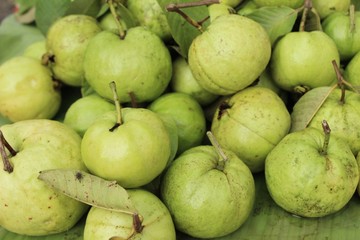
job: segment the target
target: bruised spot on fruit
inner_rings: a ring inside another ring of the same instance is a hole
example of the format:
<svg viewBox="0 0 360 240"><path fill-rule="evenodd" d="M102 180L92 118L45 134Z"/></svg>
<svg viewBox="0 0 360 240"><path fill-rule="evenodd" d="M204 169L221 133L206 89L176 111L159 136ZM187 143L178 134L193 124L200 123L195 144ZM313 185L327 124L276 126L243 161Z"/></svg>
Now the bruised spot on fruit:
<svg viewBox="0 0 360 240"><path fill-rule="evenodd" d="M223 115L226 111L228 109L231 107L228 103L227 101L223 101L219 106L219 110L217 118L219 121Z"/></svg>
<svg viewBox="0 0 360 240"><path fill-rule="evenodd" d="M83 178L83 174L80 172L76 172L75 177L80 183Z"/></svg>

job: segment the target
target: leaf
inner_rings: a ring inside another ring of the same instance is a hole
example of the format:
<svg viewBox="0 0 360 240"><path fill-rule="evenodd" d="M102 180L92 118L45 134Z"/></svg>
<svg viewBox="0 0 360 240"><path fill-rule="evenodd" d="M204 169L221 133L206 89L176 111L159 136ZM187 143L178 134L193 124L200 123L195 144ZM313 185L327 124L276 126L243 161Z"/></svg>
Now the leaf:
<svg viewBox="0 0 360 240"><path fill-rule="evenodd" d="M136 212L135 208L126 190L114 181L108 181L96 176L83 171L77 170L55 169L53 170L49 170L41 171L38 178L53 188L72 198L92 206L109 210L131 214Z"/></svg>
<svg viewBox="0 0 360 240"><path fill-rule="evenodd" d="M182 17L178 13L166 11L166 6L171 3L177 3L194 2L194 0L157 0L162 9L164 9L166 17L167 17L171 32L172 36L175 41L179 46L180 51L178 52L185 58L187 58L189 48L194 38L198 36L201 32L196 28L189 23ZM196 7L192 7L180 9L185 13L193 19L197 21L201 21L210 15L206 6L198 6ZM202 25L204 29L209 25L209 21L207 21Z"/></svg>
<svg viewBox="0 0 360 240"><path fill-rule="evenodd" d="M249 14L245 16L250 18L261 24L265 29L268 33L272 44L280 37L292 31L293 28L298 15L297 11L291 8L284 6L280 7L262 7L254 10Z"/></svg>
<svg viewBox="0 0 360 240"><path fill-rule="evenodd" d="M290 132L293 132L301 130L307 127L310 122L316 113L325 101L329 95L337 86L337 84L331 87L327 86L323 87L319 87L312 89L304 94L294 105L293 110L291 114L291 118L292 122Z"/></svg>
<svg viewBox="0 0 360 240"><path fill-rule="evenodd" d="M15 15L11 15L4 19L0 26L0 64L13 57L17 56L22 55L24 51L30 44L44 39L44 36L35 26L22 24L16 21Z"/></svg>
<svg viewBox="0 0 360 240"><path fill-rule="evenodd" d="M52 1L44 0L38 0L36 4L36 12L35 17L36 25L45 36L49 28L56 20L67 15L76 14L81 14L88 15L93 17L97 16L101 8L101 4L99 0L50 0Z"/></svg>
<svg viewBox="0 0 360 240"><path fill-rule="evenodd" d="M17 0L15 1L18 8L18 13L21 14L22 14L29 10L36 5L37 0Z"/></svg>

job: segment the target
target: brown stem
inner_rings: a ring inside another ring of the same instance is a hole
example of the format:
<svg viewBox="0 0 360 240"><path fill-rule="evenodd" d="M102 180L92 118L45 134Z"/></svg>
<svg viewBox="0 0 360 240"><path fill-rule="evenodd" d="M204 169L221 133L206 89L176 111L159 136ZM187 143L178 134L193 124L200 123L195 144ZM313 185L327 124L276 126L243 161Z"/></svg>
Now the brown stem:
<svg viewBox="0 0 360 240"><path fill-rule="evenodd" d="M133 92L129 92L129 94L131 101L131 107L133 108L137 108L138 106L135 95Z"/></svg>
<svg viewBox="0 0 360 240"><path fill-rule="evenodd" d="M305 27L308 14L308 13L312 8L312 0L305 0L303 10L300 24L299 29L300 33L301 32L305 31Z"/></svg>
<svg viewBox="0 0 360 240"><path fill-rule="evenodd" d="M345 90L344 79L338 66L335 60L333 60L332 63L336 73L338 84L339 88L340 86L341 92L341 96L340 101L343 105L345 102Z"/></svg>
<svg viewBox="0 0 360 240"><path fill-rule="evenodd" d="M329 143L331 130L326 120L323 120L322 122L322 126L324 133L324 141L323 146L320 152L323 155L327 155L327 151Z"/></svg>
<svg viewBox="0 0 360 240"><path fill-rule="evenodd" d="M185 8L201 6L207 6L213 4L219 4L220 2L220 0L201 0L196 2L176 3L167 4L166 9L169 12L175 12L179 14L182 17L189 23L196 28L201 32L203 31L202 29L202 25L204 21L205 20L199 21L197 21L192 18L182 11L181 8ZM205 21L207 19L206 17Z"/></svg>
<svg viewBox="0 0 360 240"><path fill-rule="evenodd" d="M134 213L133 216L133 227L136 233L141 233L143 229L144 226L142 224L143 219L142 218L138 213Z"/></svg>
<svg viewBox="0 0 360 240"><path fill-rule="evenodd" d="M107 3L109 6L110 11L113 16L117 27L119 32L119 36L121 40L125 39L126 33L126 32L120 21L120 16L117 14L115 5L114 0L107 0Z"/></svg>
<svg viewBox="0 0 360 240"><path fill-rule="evenodd" d="M6 171L9 173L13 172L13 166L12 166L6 153L6 149L8 149L11 155L11 156L15 156L17 153L6 140L4 136L3 135L2 131L0 131L0 153L2 157L4 168L3 166L4 171Z"/></svg>
<svg viewBox="0 0 360 240"><path fill-rule="evenodd" d="M349 8L350 25L350 33L355 33L356 29L355 13L355 8L354 4L351 4Z"/></svg>

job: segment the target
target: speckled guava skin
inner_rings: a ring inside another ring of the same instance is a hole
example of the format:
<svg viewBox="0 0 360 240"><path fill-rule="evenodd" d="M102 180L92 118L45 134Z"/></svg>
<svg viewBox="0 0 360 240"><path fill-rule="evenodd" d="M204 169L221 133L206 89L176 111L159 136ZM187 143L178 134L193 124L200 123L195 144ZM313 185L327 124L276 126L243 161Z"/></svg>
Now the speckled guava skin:
<svg viewBox="0 0 360 240"><path fill-rule="evenodd" d="M68 15L57 20L48 30L46 38L46 44L47 54L52 58L50 66L56 78L68 85L75 86L81 86L84 79L83 63L84 53L87 47L89 40L102 30L96 19L90 16L77 14L75 15Z"/></svg>
<svg viewBox="0 0 360 240"><path fill-rule="evenodd" d="M320 153L323 146L324 139L324 135L322 131L314 128L306 128L306 129L288 134L268 155L265 162L265 174L267 187L271 196L276 203L284 209L289 212L296 215L306 217L322 217L336 212L343 208L353 196L359 182L359 172L357 162L350 148L346 142L331 135L326 156Z"/></svg>
<svg viewBox="0 0 360 240"><path fill-rule="evenodd" d="M304 3L304 0L253 0L253 2L257 5L261 7L268 6L285 6L293 8L297 8L301 7Z"/></svg>
<svg viewBox="0 0 360 240"><path fill-rule="evenodd" d="M142 226L143 224L143 229L140 233L134 234L131 239L136 240L152 240L157 239L176 240L176 235L175 228L170 213L164 204L154 195L144 190L138 189L129 189L128 193L138 213L143 219ZM115 212L100 208L92 207L87 216L84 231L84 240L107 240L113 237L118 237L124 239L130 239L129 237L133 234L132 229L133 219L131 215L119 212Z"/></svg>
<svg viewBox="0 0 360 240"><path fill-rule="evenodd" d="M0 114L8 119L12 122L16 122L22 120L44 118L49 119L55 116L59 109L61 102L61 96L60 92L52 78L52 73L47 67L43 66L39 60L32 57L22 56L18 56L10 59L0 66Z"/></svg>
<svg viewBox="0 0 360 240"><path fill-rule="evenodd" d="M89 43L88 47L85 53L84 64L85 78L93 89L101 96L111 100L113 99L113 93L109 86L110 81L115 81L120 102L131 102L130 92L134 93L135 101L139 103L153 100L160 96L166 89L171 79L172 71L172 61L169 51L161 39L154 33L140 26L128 29L125 39L120 39L119 36L111 32L104 31L95 36Z"/></svg>
<svg viewBox="0 0 360 240"><path fill-rule="evenodd" d="M264 87L249 87L237 93L220 105L215 112L211 126L211 130L221 146L236 153L237 156L245 162L252 172L261 172L264 168L264 162L267 155L289 131L291 122L290 114L281 98L276 93L269 89Z"/></svg>
<svg viewBox="0 0 360 240"><path fill-rule="evenodd" d="M258 23L246 17L235 14L221 15L212 21L208 28L201 34L194 39L189 48L188 57L189 66L195 78L202 87L213 94L220 95L227 95L232 94L250 85L262 72L266 67L270 59L271 51L271 45L269 37L264 28Z"/></svg>
<svg viewBox="0 0 360 240"><path fill-rule="evenodd" d="M51 169L76 169L87 171L81 159L80 148L81 137L73 130L64 124L57 121L44 119L36 119L34 120L26 120L7 125L3 125L0 129L8 142L18 153L14 156L10 156L10 161L13 167L13 172L9 173L1 169L0 172L1 192L0 197L0 225L9 231L23 235L42 236L58 233L68 230L74 226L88 209L88 206L76 200L72 199L53 189L38 178L40 171Z"/></svg>

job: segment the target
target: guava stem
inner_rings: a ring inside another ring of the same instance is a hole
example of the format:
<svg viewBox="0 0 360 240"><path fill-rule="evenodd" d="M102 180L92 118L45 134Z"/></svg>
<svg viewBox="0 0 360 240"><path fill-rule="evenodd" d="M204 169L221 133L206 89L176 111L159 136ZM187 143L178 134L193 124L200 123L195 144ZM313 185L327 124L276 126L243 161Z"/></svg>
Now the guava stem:
<svg viewBox="0 0 360 240"><path fill-rule="evenodd" d="M202 0L195 2L175 3L168 4L165 9L169 12L175 12L179 14L181 16L189 23L196 28L201 32L203 31L202 28L202 24L209 18L205 18L204 20L198 22L189 16L184 12L180 9L183 8L185 8L201 6L207 6L213 4L219 4L220 2L220 0Z"/></svg>
<svg viewBox="0 0 360 240"><path fill-rule="evenodd" d="M228 158L223 151L220 145L211 131L207 131L206 133L213 147L214 145L215 149L220 157L220 160L218 162L217 169L222 170L220 171L224 170L225 163L228 159Z"/></svg>
<svg viewBox="0 0 360 240"><path fill-rule="evenodd" d="M133 216L133 226L136 233L141 233L143 229L144 226L142 225L143 219L138 213L134 213Z"/></svg>
<svg viewBox="0 0 360 240"><path fill-rule="evenodd" d="M336 73L338 84L339 88L340 86L341 92L340 103L344 104L345 102L345 96L346 90L345 92L345 87L344 83L345 81L337 64L335 60L333 60L332 63Z"/></svg>
<svg viewBox="0 0 360 240"><path fill-rule="evenodd" d="M305 0L304 3L303 10L300 23L299 27L299 31L302 32L306 31L305 30L305 27L308 14L308 13L312 8L312 0Z"/></svg>
<svg viewBox="0 0 360 240"><path fill-rule="evenodd" d="M126 33L126 32L123 26L120 21L120 16L117 14L115 5L116 5L113 0L107 0L107 3L109 6L110 11L113 16L119 32L119 36L121 40L125 39Z"/></svg>
<svg viewBox="0 0 360 240"><path fill-rule="evenodd" d="M116 88L116 84L113 80L109 85L113 93L114 104L115 104L117 116L117 120L114 126L108 130L112 132L113 131L123 123L122 118L121 110L121 106L119 100Z"/></svg>
<svg viewBox="0 0 360 240"><path fill-rule="evenodd" d="M131 102L131 107L133 108L137 108L138 106L135 96L136 95L132 92L129 92L129 94Z"/></svg>
<svg viewBox="0 0 360 240"><path fill-rule="evenodd" d="M349 8L350 25L350 33L354 33L356 32L356 28L355 13L355 5L353 4L351 4Z"/></svg>
<svg viewBox="0 0 360 240"><path fill-rule="evenodd" d="M3 135L2 131L0 131L0 153L2 157L4 168L3 166L4 171L6 171L9 173L13 172L13 167L10 162L5 149L8 149L11 155L14 156L17 154L17 153L6 140L4 136Z"/></svg>
<svg viewBox="0 0 360 240"><path fill-rule="evenodd" d="M328 145L329 145L330 137L331 130L329 125L326 120L323 120L322 122L322 126L324 134L324 141L323 146L320 152L323 155L327 155Z"/></svg>

